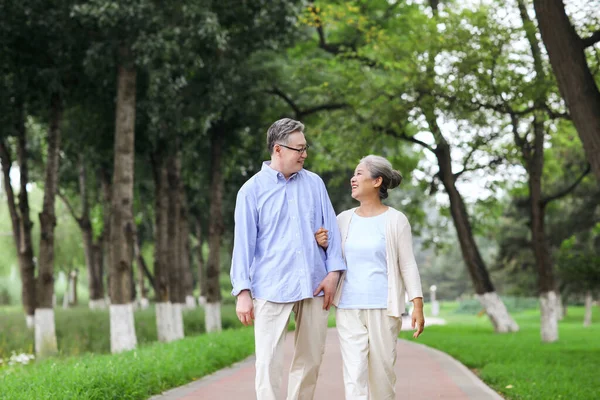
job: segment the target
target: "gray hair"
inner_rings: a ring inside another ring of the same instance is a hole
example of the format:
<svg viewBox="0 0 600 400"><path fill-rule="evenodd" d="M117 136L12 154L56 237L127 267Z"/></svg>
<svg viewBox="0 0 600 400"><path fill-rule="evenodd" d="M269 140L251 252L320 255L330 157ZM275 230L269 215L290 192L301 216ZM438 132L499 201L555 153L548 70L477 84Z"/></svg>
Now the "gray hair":
<svg viewBox="0 0 600 400"><path fill-rule="evenodd" d="M273 123L270 127L267 132L267 146L270 154L272 154L275 143L280 143L287 144L289 135L295 132L299 132L303 133L304 129L304 125L300 122L289 118L283 118Z"/></svg>
<svg viewBox="0 0 600 400"><path fill-rule="evenodd" d="M401 183L403 178L399 171L394 170L390 162L383 157L374 155L368 155L360 160L360 163L364 163L369 171L372 179L376 179L380 177L382 178L382 183L379 189L379 195L380 199L386 199L388 195L387 191L396 187Z"/></svg>

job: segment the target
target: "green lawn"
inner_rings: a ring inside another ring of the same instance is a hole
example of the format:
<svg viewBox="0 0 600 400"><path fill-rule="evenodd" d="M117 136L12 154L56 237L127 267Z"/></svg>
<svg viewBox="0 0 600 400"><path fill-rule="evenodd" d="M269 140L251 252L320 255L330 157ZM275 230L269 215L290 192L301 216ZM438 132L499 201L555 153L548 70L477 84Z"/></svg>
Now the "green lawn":
<svg viewBox="0 0 600 400"><path fill-rule="evenodd" d="M600 314L598 307L593 310L596 324L588 328L583 328L583 309L579 307L569 307L567 318L559 323L559 342L550 344L541 343L539 330L540 324L539 311L533 310L513 314L522 329L517 334L494 334L486 317L465 316L446 312L443 316L448 322L447 326L429 326L417 342L436 348L449 354L473 370L488 384L509 399L574 399L588 400L600 398ZM400 337L412 340L410 332L403 332Z"/></svg>
<svg viewBox="0 0 600 400"><path fill-rule="evenodd" d="M220 334L209 334L188 338L168 344L158 343L142 346L136 350L116 355L95 355L91 354L75 357L48 359L26 367L0 369L0 399L7 400L19 399L54 400L82 399L95 400L113 399L126 400L144 400L167 389L182 385L230 365L250 355L254 350L253 331L248 328L224 331Z"/></svg>

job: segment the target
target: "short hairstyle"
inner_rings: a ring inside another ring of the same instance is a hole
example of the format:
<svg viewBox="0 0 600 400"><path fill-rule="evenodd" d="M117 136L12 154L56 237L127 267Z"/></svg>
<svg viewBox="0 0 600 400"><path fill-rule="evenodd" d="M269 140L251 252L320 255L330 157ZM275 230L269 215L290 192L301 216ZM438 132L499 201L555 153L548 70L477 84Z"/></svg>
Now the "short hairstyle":
<svg viewBox="0 0 600 400"><path fill-rule="evenodd" d="M271 125L267 132L267 146L270 154L273 154L274 144L279 143L287 144L289 135L295 132L304 132L304 126L301 122L288 118L284 118L279 120L278 120Z"/></svg>
<svg viewBox="0 0 600 400"><path fill-rule="evenodd" d="M379 195L380 199L386 199L388 195L387 191L396 187L401 183L403 178L399 171L394 170L390 162L383 157L374 155L368 155L360 160L360 163L364 163L373 179L381 177L383 182L379 188Z"/></svg>

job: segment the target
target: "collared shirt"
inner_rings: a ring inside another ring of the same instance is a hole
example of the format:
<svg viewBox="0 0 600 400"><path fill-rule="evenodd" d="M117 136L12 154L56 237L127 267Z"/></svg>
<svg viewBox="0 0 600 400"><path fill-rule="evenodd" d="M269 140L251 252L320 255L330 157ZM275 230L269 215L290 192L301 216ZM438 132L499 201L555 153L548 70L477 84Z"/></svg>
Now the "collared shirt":
<svg viewBox="0 0 600 400"><path fill-rule="evenodd" d="M312 297L315 290L329 272L346 270L341 251L341 240L335 214L323 181L318 175L303 169L286 180L281 173L271 168L269 162L264 162L261 170L246 182L239 191L236 199L234 245L231 270L232 294L236 296L243 290L250 289L252 297L274 302L286 303ZM318 246L314 234L321 226L328 230L328 247L326 251Z"/></svg>

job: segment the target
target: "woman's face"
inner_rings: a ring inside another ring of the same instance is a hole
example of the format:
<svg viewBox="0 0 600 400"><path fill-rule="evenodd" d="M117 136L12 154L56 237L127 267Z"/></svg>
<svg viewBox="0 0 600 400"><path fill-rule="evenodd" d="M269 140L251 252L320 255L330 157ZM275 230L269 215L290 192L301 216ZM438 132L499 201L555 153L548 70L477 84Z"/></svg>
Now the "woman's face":
<svg viewBox="0 0 600 400"><path fill-rule="evenodd" d="M354 199L358 200L374 196L378 197L379 188L382 179L380 178L375 179L371 178L371 174L367 167L364 163L359 163L356 168L354 174L351 179L351 194Z"/></svg>

